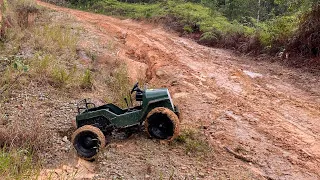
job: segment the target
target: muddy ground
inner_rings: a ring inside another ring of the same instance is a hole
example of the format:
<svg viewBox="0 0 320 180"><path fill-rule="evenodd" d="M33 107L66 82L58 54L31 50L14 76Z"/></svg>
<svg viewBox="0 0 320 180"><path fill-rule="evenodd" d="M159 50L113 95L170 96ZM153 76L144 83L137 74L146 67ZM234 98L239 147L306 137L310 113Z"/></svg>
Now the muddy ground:
<svg viewBox="0 0 320 180"><path fill-rule="evenodd" d="M183 113L182 128L197 128L211 145L213 152L211 156L190 156L177 146L162 144L157 141L151 140L142 132L125 139L113 140L95 163L78 161L73 151L67 149L62 158L69 161L58 160L61 164L56 171L57 176L63 177L62 172L70 172L68 176L77 170L76 178L115 179L254 179L320 179L320 82L319 73L313 72L306 72L301 69L292 69L275 62L261 61L255 58L238 56L227 50L204 47L191 40L182 38L176 34L169 32L158 26L128 19L122 20L102 15L59 7L38 1L40 5L73 17L84 29L98 41L97 46L102 43L111 40L115 41L116 51L114 56L126 62L132 83L137 79L144 78L150 87L168 87L175 102L180 108ZM108 64L110 54L104 54L98 62ZM85 94L91 96L97 96L94 92ZM103 94L103 89L98 90Z"/></svg>

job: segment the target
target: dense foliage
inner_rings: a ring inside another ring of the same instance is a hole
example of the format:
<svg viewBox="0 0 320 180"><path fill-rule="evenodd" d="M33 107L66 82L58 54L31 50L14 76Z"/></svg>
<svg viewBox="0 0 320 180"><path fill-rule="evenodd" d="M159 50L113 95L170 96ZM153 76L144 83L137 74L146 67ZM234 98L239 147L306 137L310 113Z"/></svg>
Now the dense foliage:
<svg viewBox="0 0 320 180"><path fill-rule="evenodd" d="M287 47L288 51L295 52L297 52L302 55L309 57L319 57L320 55L320 5L316 5L311 12L305 14L301 19L301 23L297 32L293 38L292 38Z"/></svg>

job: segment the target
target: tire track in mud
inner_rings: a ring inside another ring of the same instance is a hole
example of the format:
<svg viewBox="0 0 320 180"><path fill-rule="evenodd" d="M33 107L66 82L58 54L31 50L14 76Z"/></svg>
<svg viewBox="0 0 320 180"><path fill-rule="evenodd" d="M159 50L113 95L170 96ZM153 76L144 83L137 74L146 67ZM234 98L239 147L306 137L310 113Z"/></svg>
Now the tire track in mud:
<svg viewBox="0 0 320 180"><path fill-rule="evenodd" d="M203 126L210 141L222 155L220 161L224 160L224 156L232 156L221 152L223 152L225 147L233 148L238 153L251 157L255 163L244 163L239 160L231 163L244 165L262 177L274 179L320 179L320 123L320 84L319 80L312 86L319 91L311 93L298 86L290 83L289 79L281 79L275 74L290 73L297 73L296 71L266 62L255 62L248 58L237 57L228 51L201 46L190 40L181 38L166 32L161 28L146 24L135 22L131 20L121 20L101 15L63 8L38 2L42 5L58 11L64 11L76 17L87 28L92 30L103 37L103 33L109 33L121 43L118 57L126 62L132 79L137 79L142 75L150 84L169 87L176 102L182 106L184 117L183 125L196 127ZM252 78L246 71L259 72L261 76Z"/></svg>

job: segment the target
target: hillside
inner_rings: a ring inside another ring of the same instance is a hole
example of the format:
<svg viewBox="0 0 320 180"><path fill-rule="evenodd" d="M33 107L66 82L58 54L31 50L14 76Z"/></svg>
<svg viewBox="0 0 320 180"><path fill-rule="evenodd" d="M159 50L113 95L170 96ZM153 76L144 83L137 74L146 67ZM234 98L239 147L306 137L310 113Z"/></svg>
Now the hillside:
<svg viewBox="0 0 320 180"><path fill-rule="evenodd" d="M190 38L203 45L215 47L231 49L238 53L252 55L256 56L268 54L267 59L282 61L284 65L299 67L306 67L319 70L319 46L316 42L318 38L319 6L318 1L308 0L282 0L278 1L272 0L234 0L230 1L218 0L206 1L208 0L134 0L130 1L114 0L92 0L88 1L74 0L51 0L51 2L73 8L114 16L121 18L130 18L163 25L168 30L178 32L180 36ZM315 42L310 42L310 39L315 39ZM316 23L310 26L311 21Z"/></svg>
<svg viewBox="0 0 320 180"><path fill-rule="evenodd" d="M36 18L31 17L24 28L12 22L12 26L21 28L7 30L6 40L2 42L1 57L10 59L10 64L3 64L2 78L0 141L2 152L0 156L14 160L6 166L0 166L0 174L9 179L25 179L30 177L61 179L81 178L110 179L314 179L320 178L319 126L320 114L320 85L319 74L284 66L279 62L261 61L252 57L240 56L231 51L203 46L174 32L169 32L161 26L129 19L120 19L98 14L60 7L38 1L39 6L31 5L37 9ZM97 103L114 102L123 106L123 97L137 79L151 87L167 87L183 113L182 130L178 140L168 144L149 139L144 131L138 132L129 137L122 134L115 134L108 145L95 162L87 162L78 159L70 143L71 134L74 130L72 123L76 115L75 104L79 100L88 96ZM11 172L18 167L23 167L24 171Z"/></svg>

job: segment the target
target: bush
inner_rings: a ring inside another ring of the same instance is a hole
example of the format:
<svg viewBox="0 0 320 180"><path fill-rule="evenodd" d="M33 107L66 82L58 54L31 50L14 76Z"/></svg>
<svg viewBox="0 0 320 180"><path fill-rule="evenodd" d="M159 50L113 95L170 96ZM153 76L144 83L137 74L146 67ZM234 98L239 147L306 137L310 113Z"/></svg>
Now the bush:
<svg viewBox="0 0 320 180"><path fill-rule="evenodd" d="M149 18L158 16L162 13L161 10L162 10L159 3L153 4L131 4L127 3L119 2L115 0L109 0L105 1L99 1L91 5L77 4L75 4L75 6L80 8L81 9L89 9L95 12L97 12L109 15L117 16L121 16L133 18L138 19L145 18Z"/></svg>
<svg viewBox="0 0 320 180"><path fill-rule="evenodd" d="M91 88L93 83L92 80L92 74L90 70L88 69L87 69L82 77L81 82L81 88L85 89L89 89Z"/></svg>
<svg viewBox="0 0 320 180"><path fill-rule="evenodd" d="M262 45L267 48L269 52L273 53L277 53L282 50L283 50L285 46L288 42L288 39L291 38L296 30L298 20L297 15L294 15L290 16L286 16L278 17L272 20L262 23L257 24L258 28L258 36Z"/></svg>
<svg viewBox="0 0 320 180"><path fill-rule="evenodd" d="M200 43L206 45L210 46L214 46L214 45L218 44L218 41L219 43L222 37L222 33L219 31L215 29L211 30L213 31L204 32L201 36L199 40Z"/></svg>
<svg viewBox="0 0 320 180"><path fill-rule="evenodd" d="M74 83L72 82L75 78L74 77L76 72L76 68L75 67L71 69L70 69L66 67L61 65L58 65L54 67L53 68L50 75L51 77L52 82L51 85L58 88L67 87L65 86Z"/></svg>
<svg viewBox="0 0 320 180"><path fill-rule="evenodd" d="M310 12L305 14L301 19L298 30L297 31L293 38L291 38L290 42L287 47L287 51L293 53L298 54L305 57L319 57L320 55L320 15L319 17L320 11L320 4L313 6L312 12L311 10Z"/></svg>

